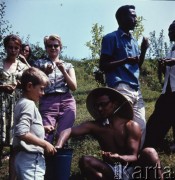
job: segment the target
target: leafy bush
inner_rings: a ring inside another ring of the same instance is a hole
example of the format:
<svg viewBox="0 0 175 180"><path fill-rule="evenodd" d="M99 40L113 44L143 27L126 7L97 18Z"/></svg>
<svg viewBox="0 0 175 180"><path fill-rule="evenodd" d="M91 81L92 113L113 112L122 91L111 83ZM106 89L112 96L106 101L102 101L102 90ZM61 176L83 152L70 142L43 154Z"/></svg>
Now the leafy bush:
<svg viewBox="0 0 175 180"><path fill-rule="evenodd" d="M153 91L157 91L160 92L162 88L162 86L159 81L158 76L158 62L155 60L153 60L149 59L151 60L146 60L142 66L141 71L140 77L141 85L147 89L148 88Z"/></svg>

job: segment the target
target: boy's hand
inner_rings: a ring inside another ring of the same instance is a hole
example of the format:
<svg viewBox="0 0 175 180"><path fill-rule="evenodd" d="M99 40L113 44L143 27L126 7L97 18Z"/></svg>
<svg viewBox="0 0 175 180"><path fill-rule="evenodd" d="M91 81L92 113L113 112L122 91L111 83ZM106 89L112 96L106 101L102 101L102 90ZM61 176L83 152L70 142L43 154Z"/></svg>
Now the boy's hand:
<svg viewBox="0 0 175 180"><path fill-rule="evenodd" d="M49 154L54 155L57 151L55 147L51 144L49 142L45 141L45 145L44 150Z"/></svg>

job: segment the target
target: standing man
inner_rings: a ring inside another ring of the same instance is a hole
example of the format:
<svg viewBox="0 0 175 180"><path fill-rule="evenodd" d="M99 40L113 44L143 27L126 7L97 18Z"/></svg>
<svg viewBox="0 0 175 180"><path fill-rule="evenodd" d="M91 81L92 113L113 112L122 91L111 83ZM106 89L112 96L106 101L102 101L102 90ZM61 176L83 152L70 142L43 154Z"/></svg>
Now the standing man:
<svg viewBox="0 0 175 180"><path fill-rule="evenodd" d="M130 30L134 30L137 22L136 18L137 18L134 5L126 5L120 7L117 11L115 16L119 26L118 30L108 34L103 37L102 44L100 62L99 66L101 70L105 72L107 86L117 89L121 93L126 96L126 97L132 104L134 112L134 119L140 126L142 133L141 144L141 148L144 142L146 130L145 115L145 109L143 100L140 89L139 76L139 69L143 63L146 52L149 45L147 39L143 38L141 46L141 53L137 41L133 37L130 32Z"/></svg>
<svg viewBox="0 0 175 180"><path fill-rule="evenodd" d="M155 107L155 109L153 113L150 117L147 124L147 133L146 137L145 146L149 146L157 148L159 147L164 149L164 145L163 141L167 133L172 126L174 131L175 123L175 44L172 43L172 45L171 49L166 58L162 59L159 61L162 72L165 74L163 89L161 94L156 102ZM168 31L169 31L168 35L171 42L175 42L175 21L173 21L170 25ZM171 151L175 151L175 133L173 130L174 142L174 143L170 148ZM156 129L156 134L155 132Z"/></svg>

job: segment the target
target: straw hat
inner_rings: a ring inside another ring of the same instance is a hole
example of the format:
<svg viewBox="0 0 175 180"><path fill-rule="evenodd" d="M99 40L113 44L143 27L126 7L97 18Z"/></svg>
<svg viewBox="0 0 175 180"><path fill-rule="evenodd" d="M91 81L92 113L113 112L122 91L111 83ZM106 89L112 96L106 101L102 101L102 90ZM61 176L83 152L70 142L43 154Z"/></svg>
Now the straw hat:
<svg viewBox="0 0 175 180"><path fill-rule="evenodd" d="M91 115L95 120L100 119L100 116L98 112L94 107L95 107L95 101L97 96L98 98L98 95L110 95L110 98L112 95L112 99L116 100L118 102L119 106L118 114L123 118L129 119L133 119L133 109L130 102L124 97L121 93L114 89L105 87L99 87L101 88L97 88L91 91L87 97L86 102L87 109Z"/></svg>

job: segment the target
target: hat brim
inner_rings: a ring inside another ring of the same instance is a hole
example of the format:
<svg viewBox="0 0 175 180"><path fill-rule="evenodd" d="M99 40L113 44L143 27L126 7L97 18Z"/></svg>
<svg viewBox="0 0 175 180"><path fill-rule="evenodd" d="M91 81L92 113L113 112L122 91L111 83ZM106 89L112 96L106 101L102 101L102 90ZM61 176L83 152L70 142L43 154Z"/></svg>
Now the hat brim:
<svg viewBox="0 0 175 180"><path fill-rule="evenodd" d="M104 87L99 87L101 88L97 88L91 91L87 97L86 101L86 105L87 109L93 118L96 120L101 118L98 112L95 108L95 103L96 97L100 94L108 95L112 94L112 96L119 106L121 106L120 110L119 111L120 116L126 119L133 119L133 109L130 102L126 99L126 97L121 94L121 93L116 90L112 88Z"/></svg>

